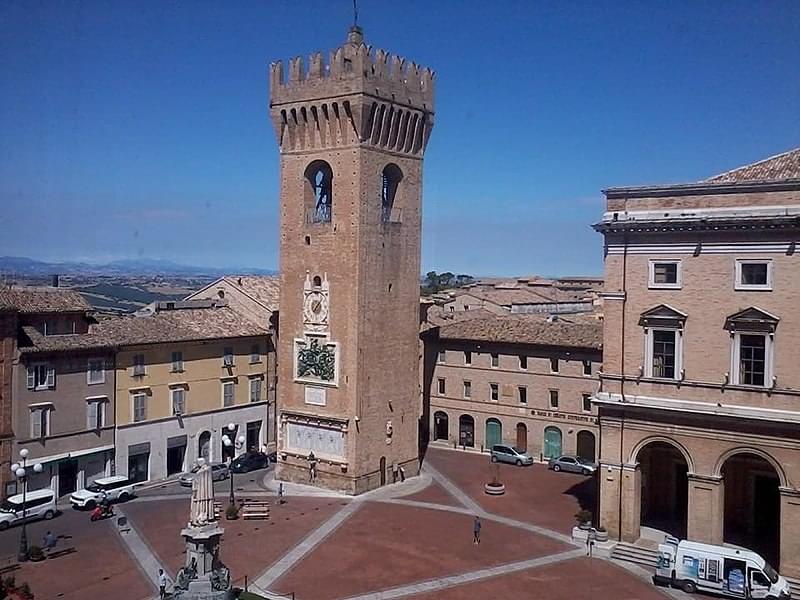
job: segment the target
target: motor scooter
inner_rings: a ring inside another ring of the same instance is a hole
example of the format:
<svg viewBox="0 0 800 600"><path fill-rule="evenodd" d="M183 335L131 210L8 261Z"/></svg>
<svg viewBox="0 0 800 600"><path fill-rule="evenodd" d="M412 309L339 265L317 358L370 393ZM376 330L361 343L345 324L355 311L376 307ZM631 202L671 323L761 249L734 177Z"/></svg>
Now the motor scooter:
<svg viewBox="0 0 800 600"><path fill-rule="evenodd" d="M100 504L94 508L90 516L91 523L97 521L107 518L112 517L115 515L113 508L110 504Z"/></svg>

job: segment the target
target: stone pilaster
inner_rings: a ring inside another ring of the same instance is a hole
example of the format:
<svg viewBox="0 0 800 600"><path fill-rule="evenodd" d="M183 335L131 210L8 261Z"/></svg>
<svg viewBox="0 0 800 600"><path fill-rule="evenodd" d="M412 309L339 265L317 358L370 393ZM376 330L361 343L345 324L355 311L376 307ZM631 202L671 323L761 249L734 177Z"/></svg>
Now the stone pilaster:
<svg viewBox="0 0 800 600"><path fill-rule="evenodd" d="M800 489L780 487L780 561L779 570L781 574L796 579L800 577Z"/></svg>
<svg viewBox="0 0 800 600"><path fill-rule="evenodd" d="M690 540L713 544L723 544L724 509L724 480L720 477L689 474L688 479L687 535Z"/></svg>

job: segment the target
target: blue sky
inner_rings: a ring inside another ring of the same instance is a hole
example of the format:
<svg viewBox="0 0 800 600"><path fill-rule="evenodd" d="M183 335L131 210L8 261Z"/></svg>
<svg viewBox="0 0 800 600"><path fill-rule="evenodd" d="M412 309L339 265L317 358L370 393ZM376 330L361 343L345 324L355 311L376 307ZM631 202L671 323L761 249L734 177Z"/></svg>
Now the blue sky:
<svg viewBox="0 0 800 600"><path fill-rule="evenodd" d="M588 227L602 213L602 189L609 186L693 181L800 145L800 1L572 2L398 1L360 0L360 19L367 41L436 69L436 123L425 159L423 268L480 274L594 274L602 272L602 239ZM341 45L352 17L351 0L229 2L42 2L5 0L0 6L0 253L46 259L105 260L143 256L211 266L277 267L277 149L267 113L267 63Z"/></svg>

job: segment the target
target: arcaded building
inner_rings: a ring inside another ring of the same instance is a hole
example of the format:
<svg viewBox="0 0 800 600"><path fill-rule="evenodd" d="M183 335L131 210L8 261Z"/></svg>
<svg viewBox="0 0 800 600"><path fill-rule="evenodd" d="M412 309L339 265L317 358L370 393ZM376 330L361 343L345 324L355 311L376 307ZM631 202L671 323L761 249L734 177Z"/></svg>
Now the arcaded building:
<svg viewBox="0 0 800 600"><path fill-rule="evenodd" d="M602 323L595 314L562 315L514 314L496 315L480 310L450 316L446 314L422 334L424 352L422 382L428 441L432 444L465 450L489 451L494 444L507 444L526 451L540 461L566 454L575 454L594 461L597 455L598 433L596 410L590 401L598 386L598 376L602 367Z"/></svg>
<svg viewBox="0 0 800 600"><path fill-rule="evenodd" d="M320 53L290 60L286 72L281 62L270 67L270 112L280 152L280 296L278 358L278 477L357 494L419 472L418 435L420 408L418 382L419 308L422 160L433 125L433 71L366 45L360 28L352 27L343 46L332 51L327 62Z"/></svg>
<svg viewBox="0 0 800 600"><path fill-rule="evenodd" d="M594 228L605 236L604 353L601 388L594 398L600 420L600 523L615 537L631 542L655 529L697 541L743 545L761 553L787 576L800 577L800 355L797 342L800 337L800 268L796 246L800 232L800 152L799 148L694 184L606 189L606 212Z"/></svg>

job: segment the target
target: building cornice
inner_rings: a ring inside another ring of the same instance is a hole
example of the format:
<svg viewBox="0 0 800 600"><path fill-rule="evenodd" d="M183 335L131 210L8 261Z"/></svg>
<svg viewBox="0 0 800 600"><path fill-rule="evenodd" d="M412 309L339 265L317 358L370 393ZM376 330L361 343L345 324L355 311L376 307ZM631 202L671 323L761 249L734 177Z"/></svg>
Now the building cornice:
<svg viewBox="0 0 800 600"><path fill-rule="evenodd" d="M601 190L608 199L623 199L649 197L667 197L693 195L728 194L741 193L791 191L800 190L800 178L792 178L776 181L747 181L739 183L723 182L702 182L681 184L623 187L612 187Z"/></svg>

